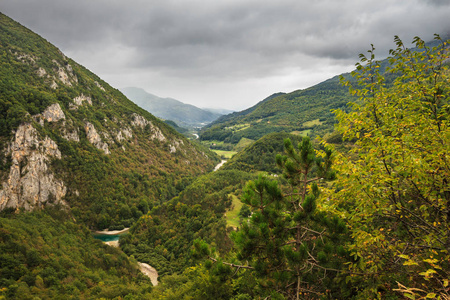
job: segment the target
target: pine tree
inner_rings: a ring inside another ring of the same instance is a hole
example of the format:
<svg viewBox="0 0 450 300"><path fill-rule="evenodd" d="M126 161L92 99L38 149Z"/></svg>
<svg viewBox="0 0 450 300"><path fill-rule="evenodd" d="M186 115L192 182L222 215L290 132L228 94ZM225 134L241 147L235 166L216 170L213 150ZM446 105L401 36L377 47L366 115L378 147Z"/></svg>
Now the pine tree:
<svg viewBox="0 0 450 300"><path fill-rule="evenodd" d="M260 279L260 285L265 288L273 297L284 297L289 299L316 298L338 292L332 288L333 280L339 271L342 256L345 252L340 244L339 235L345 231L345 225L338 217L332 216L317 208L317 202L320 194L318 181L334 178L334 173L331 169L332 161L332 151L326 150L322 156L317 155L309 138L305 136L296 150L289 139L285 139L285 147L286 155L277 155L277 164L283 168L285 177L289 183L289 187L284 193L278 183L267 176L260 175L258 179L247 184L242 201L251 207L252 214L248 221L243 223L241 230L234 234L233 238L238 249L238 258L253 267Z"/></svg>

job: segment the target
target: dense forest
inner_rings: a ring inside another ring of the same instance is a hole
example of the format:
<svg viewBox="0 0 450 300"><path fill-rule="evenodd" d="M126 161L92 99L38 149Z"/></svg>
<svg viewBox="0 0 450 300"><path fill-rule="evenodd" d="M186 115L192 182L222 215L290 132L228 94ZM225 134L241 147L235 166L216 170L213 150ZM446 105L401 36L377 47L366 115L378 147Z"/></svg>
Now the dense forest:
<svg viewBox="0 0 450 300"><path fill-rule="evenodd" d="M437 36L431 47L418 38L414 38L415 50L408 49L397 36L388 60L376 61L374 47L362 55L355 71L312 88L287 94L277 94L241 115L244 121L238 128L230 123L223 128L213 125L203 133L221 135L208 138L236 145L242 137L256 140L232 158L219 171L209 172L219 158L200 145L192 143L134 104L84 68L62 55L56 48L1 14L1 41L4 48L0 62L1 148L13 140L15 130L24 122L32 123L40 136L52 138L61 151L62 159L52 159L49 169L68 185L65 205L51 202L31 211L20 208L5 208L0 215L0 298L11 299L392 299L449 299L450 191L450 96L448 43ZM156 130L149 125L133 128L133 140L109 141L110 155L91 144L83 128L87 119L101 132L110 132L130 125L136 113L159 127L166 140L151 138ZM129 233L120 237L120 248L110 247L93 238L91 229L118 229L130 226ZM39 77L41 67L49 74L56 74L55 58L61 66L69 64L75 76L70 86L53 77ZM35 117L57 102L66 116L65 122L36 121ZM161 275L156 287L138 270L137 261L151 264ZM1 160L0 179L4 182L15 162L4 149ZM79 133L80 141L67 140L60 134L68 122ZM89 94L91 103L73 109L74 99L82 93ZM263 115L281 109L295 113L283 119L279 114ZM187 147L174 151L175 140ZM272 129L263 124L277 124Z"/></svg>

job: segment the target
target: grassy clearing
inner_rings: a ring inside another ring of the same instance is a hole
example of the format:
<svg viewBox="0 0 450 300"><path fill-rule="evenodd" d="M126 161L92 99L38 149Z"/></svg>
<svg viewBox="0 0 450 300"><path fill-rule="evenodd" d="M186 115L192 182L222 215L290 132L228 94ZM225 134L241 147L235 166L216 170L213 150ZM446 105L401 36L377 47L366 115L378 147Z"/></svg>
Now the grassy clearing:
<svg viewBox="0 0 450 300"><path fill-rule="evenodd" d="M304 122L303 125L305 127L309 127L321 125L323 123L319 120L321 119L315 119L315 120Z"/></svg>
<svg viewBox="0 0 450 300"><path fill-rule="evenodd" d="M243 204L238 198L238 197L232 194L229 195L232 197L232 205L230 209L226 211L226 215L227 225L235 228L239 227L239 213Z"/></svg>
<svg viewBox="0 0 450 300"><path fill-rule="evenodd" d="M292 131L291 134L293 134L301 136L309 136L311 132L311 129L306 129L308 130L298 131Z"/></svg>
<svg viewBox="0 0 450 300"><path fill-rule="evenodd" d="M243 123L245 124L238 124L228 127L225 128L225 130L231 130L236 132L239 131L249 128L251 124L247 123Z"/></svg>
<svg viewBox="0 0 450 300"><path fill-rule="evenodd" d="M229 159L238 152L234 151L230 151L220 150L217 150L212 149L210 150L216 153L221 157L225 159Z"/></svg>

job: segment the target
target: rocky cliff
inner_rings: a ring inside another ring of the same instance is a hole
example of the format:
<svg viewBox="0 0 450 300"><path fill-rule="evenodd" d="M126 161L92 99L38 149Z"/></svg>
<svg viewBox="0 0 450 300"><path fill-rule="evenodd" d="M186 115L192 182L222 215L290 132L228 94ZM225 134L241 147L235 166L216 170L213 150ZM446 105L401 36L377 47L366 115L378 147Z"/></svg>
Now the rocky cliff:
<svg viewBox="0 0 450 300"><path fill-rule="evenodd" d="M23 208L27 210L41 207L46 204L66 204L63 199L67 190L65 184L60 180L56 179L54 174L49 167L49 162L53 159L61 159L61 153L56 143L47 136L40 138L35 128L29 123L19 125L12 140L8 145L4 152L8 159L9 157L12 163L7 178L2 184L2 190L0 190L0 210L7 208Z"/></svg>

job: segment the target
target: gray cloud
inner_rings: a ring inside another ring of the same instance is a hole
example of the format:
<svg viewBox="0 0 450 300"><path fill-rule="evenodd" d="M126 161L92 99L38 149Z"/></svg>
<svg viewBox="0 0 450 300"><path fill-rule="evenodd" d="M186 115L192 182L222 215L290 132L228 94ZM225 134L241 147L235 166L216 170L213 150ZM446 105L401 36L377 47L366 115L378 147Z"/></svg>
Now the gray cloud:
<svg viewBox="0 0 450 300"><path fill-rule="evenodd" d="M139 86L154 94L173 97L195 105L242 109L250 106L274 92L283 91L287 92L312 85L337 74L351 70L359 54L374 44L380 56L385 56L389 48L393 47L393 36L398 35L406 42L410 42L415 35L427 40L432 39L434 33L446 34L450 28L450 6L448 1L432 0L395 1L391 0L367 1L355 0L321 0L315 1L281 0L277 1L251 0L203 1L197 0L173 1L67 0L2 0L2 12L13 18L58 46L61 50L117 87Z"/></svg>

